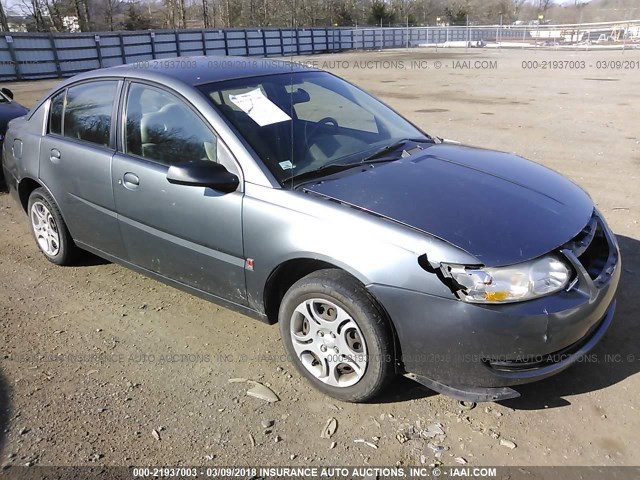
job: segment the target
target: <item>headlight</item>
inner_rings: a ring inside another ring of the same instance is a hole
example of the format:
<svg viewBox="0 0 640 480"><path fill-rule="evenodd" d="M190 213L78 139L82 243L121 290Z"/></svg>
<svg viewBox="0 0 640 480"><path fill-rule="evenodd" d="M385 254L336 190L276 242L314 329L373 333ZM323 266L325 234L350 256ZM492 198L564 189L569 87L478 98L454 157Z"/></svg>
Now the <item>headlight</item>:
<svg viewBox="0 0 640 480"><path fill-rule="evenodd" d="M478 268L448 265L449 273L461 288L460 296L464 301L474 303L507 303L528 300L556 292L565 287L569 281L571 274L571 270L553 254L538 259L507 267L489 268Z"/></svg>

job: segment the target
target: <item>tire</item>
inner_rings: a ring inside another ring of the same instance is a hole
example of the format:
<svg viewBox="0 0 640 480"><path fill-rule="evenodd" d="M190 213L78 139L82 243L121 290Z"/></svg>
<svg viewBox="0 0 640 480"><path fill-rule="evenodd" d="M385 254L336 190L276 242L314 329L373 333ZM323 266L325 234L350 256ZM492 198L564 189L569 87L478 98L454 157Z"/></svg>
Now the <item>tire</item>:
<svg viewBox="0 0 640 480"><path fill-rule="evenodd" d="M279 321L282 339L288 356L299 372L316 388L327 395L345 402L365 402L377 396L395 376L395 365L393 335L389 322L376 302L360 282L345 272L337 269L327 269L314 272L297 281L284 295L279 311Z"/></svg>
<svg viewBox="0 0 640 480"><path fill-rule="evenodd" d="M55 200L51 196L46 189L41 187L36 189L30 194L27 211L29 218L32 233L38 247L47 260L58 265L71 265L75 257L77 248L73 242Z"/></svg>

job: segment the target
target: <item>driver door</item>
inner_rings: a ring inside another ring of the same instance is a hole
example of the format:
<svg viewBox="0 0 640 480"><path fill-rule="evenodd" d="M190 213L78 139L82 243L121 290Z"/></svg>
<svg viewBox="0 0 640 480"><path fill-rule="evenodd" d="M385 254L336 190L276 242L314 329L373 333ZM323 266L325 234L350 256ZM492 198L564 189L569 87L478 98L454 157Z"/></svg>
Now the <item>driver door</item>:
<svg viewBox="0 0 640 480"><path fill-rule="evenodd" d="M154 85L132 82L128 86L122 118L124 122L122 148L113 158L112 175L117 216L129 261L138 266L183 284L245 306L246 296L242 231L242 184L236 192L225 194L209 188L170 184L165 177L171 164L189 160L221 161L225 166L235 165L229 152L202 117L182 99L163 88Z"/></svg>

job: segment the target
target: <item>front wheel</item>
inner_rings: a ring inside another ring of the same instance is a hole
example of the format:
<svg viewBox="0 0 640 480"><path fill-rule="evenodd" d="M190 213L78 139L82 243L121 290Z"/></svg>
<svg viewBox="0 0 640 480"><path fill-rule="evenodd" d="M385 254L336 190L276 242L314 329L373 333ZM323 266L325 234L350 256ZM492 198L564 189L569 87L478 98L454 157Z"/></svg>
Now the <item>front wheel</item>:
<svg viewBox="0 0 640 480"><path fill-rule="evenodd" d="M379 394L394 376L395 361L392 335L390 325L379 307L361 283L343 271L334 268L311 273L294 284L285 295L280 307L279 320L283 342L288 355L300 373L304 376L320 391L341 401L360 402L369 400Z"/></svg>

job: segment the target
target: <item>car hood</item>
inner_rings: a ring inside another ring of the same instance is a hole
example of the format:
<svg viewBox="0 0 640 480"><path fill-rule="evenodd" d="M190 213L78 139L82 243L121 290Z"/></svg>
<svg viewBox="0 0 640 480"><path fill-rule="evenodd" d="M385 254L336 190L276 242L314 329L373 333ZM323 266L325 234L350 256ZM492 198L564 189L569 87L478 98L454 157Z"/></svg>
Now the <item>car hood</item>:
<svg viewBox="0 0 640 480"><path fill-rule="evenodd" d="M435 144L418 153L387 163L369 165L352 169L300 187L303 191L330 198L395 221L438 237L472 254L487 266L509 265L538 257L564 244L580 232L592 215L594 207L590 198L581 188L552 170L512 154L456 145Z"/></svg>

